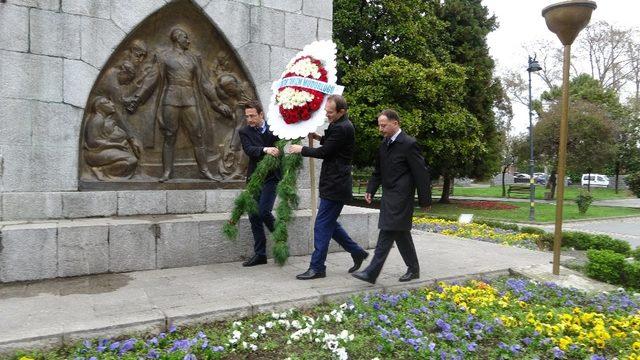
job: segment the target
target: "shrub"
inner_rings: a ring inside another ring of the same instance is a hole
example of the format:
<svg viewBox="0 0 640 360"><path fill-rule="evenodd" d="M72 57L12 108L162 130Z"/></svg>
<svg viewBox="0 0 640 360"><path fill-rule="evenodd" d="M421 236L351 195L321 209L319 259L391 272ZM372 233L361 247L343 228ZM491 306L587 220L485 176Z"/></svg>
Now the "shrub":
<svg viewBox="0 0 640 360"><path fill-rule="evenodd" d="M630 252L630 255L636 259L636 260L640 261L640 247L639 245L636 249Z"/></svg>
<svg viewBox="0 0 640 360"><path fill-rule="evenodd" d="M630 261L625 264L624 277L624 284L629 287L636 289L640 289L640 261Z"/></svg>
<svg viewBox="0 0 640 360"><path fill-rule="evenodd" d="M605 250L610 250L620 254L626 255L630 253L631 248L628 242L622 240L614 239L607 235L598 234L600 235L591 235L591 239L590 241L591 245L590 249Z"/></svg>
<svg viewBox="0 0 640 360"><path fill-rule="evenodd" d="M576 199L576 202L578 206L579 212L581 214L585 214L593 201L593 198L590 192L586 190L581 190Z"/></svg>
<svg viewBox="0 0 640 360"><path fill-rule="evenodd" d="M565 246L572 247L578 250L587 250L592 248L592 244L591 242L592 238L590 234L579 232L568 231L563 233L562 237L563 239L562 244Z"/></svg>
<svg viewBox="0 0 640 360"><path fill-rule="evenodd" d="M640 171L628 175L626 176L625 181L629 187L629 188L636 196L640 198Z"/></svg>
<svg viewBox="0 0 640 360"><path fill-rule="evenodd" d="M592 234L580 232L568 231L563 233L563 240L562 242L563 246L572 247L578 250L587 250L591 249L600 250L609 250L626 255L632 250L628 242L622 240L614 239L607 235L599 234Z"/></svg>
<svg viewBox="0 0 640 360"><path fill-rule="evenodd" d="M528 226L524 226L520 228L520 232L532 234L542 235L546 234L546 231L542 229L534 227Z"/></svg>
<svg viewBox="0 0 640 360"><path fill-rule="evenodd" d="M625 268L625 259L624 255L616 253L610 250L588 250L587 254L588 260L586 267L586 272L589 277L609 283L614 284L621 284L623 272Z"/></svg>
<svg viewBox="0 0 640 360"><path fill-rule="evenodd" d="M553 233L545 233L539 236L539 247L543 250L549 250L553 249L554 235Z"/></svg>

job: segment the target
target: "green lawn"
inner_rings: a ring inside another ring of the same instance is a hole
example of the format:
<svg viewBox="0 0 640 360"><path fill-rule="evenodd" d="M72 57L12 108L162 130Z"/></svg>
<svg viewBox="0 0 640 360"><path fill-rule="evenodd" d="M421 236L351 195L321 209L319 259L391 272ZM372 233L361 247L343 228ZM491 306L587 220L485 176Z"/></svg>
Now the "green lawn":
<svg viewBox="0 0 640 360"><path fill-rule="evenodd" d="M462 213L473 214L477 218L516 222L528 222L529 214L529 204L511 202L510 205L517 206L517 209L503 210L491 210L463 208L460 203L444 204L440 204L435 201L428 215L457 216ZM640 209L614 207L596 206L591 206L585 215L579 214L577 205L573 202L565 202L563 212L563 220L571 220L634 215L640 216ZM554 222L556 207L552 204L547 204L537 203L535 206L535 218L536 222ZM422 214L420 211L416 211L416 215Z"/></svg>
<svg viewBox="0 0 640 360"><path fill-rule="evenodd" d="M453 196L472 197L489 197L502 198L502 190L501 186L493 186L489 187L455 187ZM595 200L621 199L635 197L630 191L620 189L617 195L614 189L604 188L599 188L591 187L591 193ZM574 200L582 188L579 186L570 186L565 188L565 200ZM549 191L542 186L536 186L535 198L539 200L544 199L544 192ZM354 194L363 194L366 190L366 183L358 185L356 182L353 187ZM528 194L514 194L513 198L519 198L528 199ZM440 189L434 189L433 198L439 198L441 194ZM517 184L524 186L528 184Z"/></svg>
<svg viewBox="0 0 640 360"><path fill-rule="evenodd" d="M454 196L483 197L502 197L502 186L492 186L490 187L454 187ZM591 193L595 201L596 200L619 199L634 197L630 192L621 189L617 195L614 189L604 188L597 188L591 187ZM565 188L565 200L574 200L582 188L579 186L570 186ZM544 192L549 191L542 186L537 186L535 195L536 199L544 199ZM528 198L528 194L515 194L514 197L523 198ZM439 191L434 191L434 197L441 196ZM526 184L518 184L525 186Z"/></svg>

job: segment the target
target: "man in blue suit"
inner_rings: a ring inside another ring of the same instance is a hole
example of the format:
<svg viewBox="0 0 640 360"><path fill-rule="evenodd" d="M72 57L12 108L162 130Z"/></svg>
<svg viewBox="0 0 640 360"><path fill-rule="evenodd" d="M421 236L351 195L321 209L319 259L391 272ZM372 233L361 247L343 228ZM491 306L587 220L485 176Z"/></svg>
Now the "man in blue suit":
<svg viewBox="0 0 640 360"><path fill-rule="evenodd" d="M353 154L355 147L355 130L347 115L348 108L345 99L339 95L330 95L326 103L325 110L330 124L322 137L313 134L314 138L319 139L322 146L315 148L298 145L290 145L289 153L299 153L303 156L323 159L319 183L319 190L320 202L314 226L314 248L309 269L305 272L295 277L300 280L307 280L326 277L326 271L325 261L327 256L329 243L332 238L342 247L351 254L354 264L347 272L351 273L358 270L368 253L349 236L337 220L346 202L352 200L352 177L351 173Z"/></svg>
<svg viewBox="0 0 640 360"><path fill-rule="evenodd" d="M258 101L250 101L243 107L247 124L239 130L240 138L243 150L249 158L249 162L247 170L247 183L255 170L259 161L266 155L275 157L279 156L279 151L275 144L278 139L270 130L264 118L263 108ZM259 207L258 213L249 216L254 240L254 255L242 265L246 267L258 265L267 263L265 226L273 233L275 220L272 211L276 196L276 187L281 178L280 170L276 170L267 175L257 200Z"/></svg>

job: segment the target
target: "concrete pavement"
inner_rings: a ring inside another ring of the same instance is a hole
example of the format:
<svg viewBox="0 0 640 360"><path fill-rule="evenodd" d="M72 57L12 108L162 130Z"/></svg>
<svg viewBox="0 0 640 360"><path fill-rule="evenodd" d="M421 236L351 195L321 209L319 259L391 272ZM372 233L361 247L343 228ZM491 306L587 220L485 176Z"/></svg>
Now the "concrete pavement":
<svg viewBox="0 0 640 360"><path fill-rule="evenodd" d="M608 219L573 222L568 221L563 223L562 230L577 231L598 234L603 234L608 235L614 238L627 241L634 248L640 245L640 217L627 217L629 218ZM552 233L554 230L554 225L544 225L542 226L538 226Z"/></svg>
<svg viewBox="0 0 640 360"><path fill-rule="evenodd" d="M268 265L244 269L238 262L181 268L98 275L26 283L0 284L0 353L22 348L47 347L72 343L81 338L115 336L138 331L161 332L171 324L180 325L240 317L271 310L313 305L324 302L340 301L354 294L370 291L393 291L432 284L436 281L508 274L510 270L536 266L551 271L551 254L495 244L415 231L414 238L422 269L421 279L405 283L396 281L407 270L397 250L393 248L377 284L373 286L353 278L346 271L353 263L348 253L329 253L327 278L307 281L296 280L295 275L307 269L309 256L291 257L285 266L279 267L270 260Z"/></svg>

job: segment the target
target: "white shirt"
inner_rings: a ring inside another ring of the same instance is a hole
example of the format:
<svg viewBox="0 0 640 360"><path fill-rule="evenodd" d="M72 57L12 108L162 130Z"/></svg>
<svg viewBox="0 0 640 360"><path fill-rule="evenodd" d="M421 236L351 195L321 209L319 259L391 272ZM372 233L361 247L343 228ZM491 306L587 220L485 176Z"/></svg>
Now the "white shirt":
<svg viewBox="0 0 640 360"><path fill-rule="evenodd" d="M394 142L400 133L401 131L400 127L397 132L391 137L390 141L391 143Z"/></svg>

